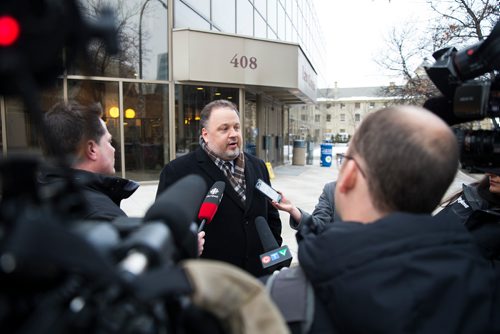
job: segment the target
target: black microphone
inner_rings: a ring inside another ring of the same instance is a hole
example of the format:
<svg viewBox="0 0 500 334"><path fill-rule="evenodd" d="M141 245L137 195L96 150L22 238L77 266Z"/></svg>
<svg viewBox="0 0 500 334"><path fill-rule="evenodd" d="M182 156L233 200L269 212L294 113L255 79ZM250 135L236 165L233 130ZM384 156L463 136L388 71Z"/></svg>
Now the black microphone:
<svg viewBox="0 0 500 334"><path fill-rule="evenodd" d="M269 270L273 271L279 269L283 267L289 267L292 260L292 256L288 247L289 246L284 245L280 247L274 237L265 218L261 216L257 216L255 220L255 226L263 247L265 253L260 255L260 260L263 268L267 268L274 267Z"/></svg>
<svg viewBox="0 0 500 334"><path fill-rule="evenodd" d="M192 174L181 179L172 185L160 194L153 205L148 210L144 218L144 222L160 221L167 225L171 231L176 245L178 256L181 258L192 258L197 257L198 251L198 237L196 231L196 224L194 223L196 216L207 190L207 185L201 176Z"/></svg>
<svg viewBox="0 0 500 334"><path fill-rule="evenodd" d="M200 226L199 224L198 232L202 231L204 227L205 223L209 224L212 220L215 214L222 199L225 187L225 182L221 181L217 181L210 189L207 194L200 208L199 212L198 217L201 221Z"/></svg>
<svg viewBox="0 0 500 334"><path fill-rule="evenodd" d="M120 245L116 252L118 257L123 259L118 266L125 272L135 275L142 274L146 268L169 263L172 259L174 251L174 241L169 228L163 222L151 222L141 226L129 235Z"/></svg>

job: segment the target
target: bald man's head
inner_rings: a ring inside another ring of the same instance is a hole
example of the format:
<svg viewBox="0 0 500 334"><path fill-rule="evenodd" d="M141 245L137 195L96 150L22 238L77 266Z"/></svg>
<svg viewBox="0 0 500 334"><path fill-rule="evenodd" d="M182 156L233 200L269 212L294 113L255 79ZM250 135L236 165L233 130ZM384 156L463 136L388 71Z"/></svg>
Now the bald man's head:
<svg viewBox="0 0 500 334"><path fill-rule="evenodd" d="M384 212L399 211L418 213L431 213L439 202L454 178L458 167L458 145L455 137L448 125L435 115L423 108L411 106L395 106L376 111L365 118L356 132L349 147L349 153L360 157L367 175L369 191L374 204L378 209Z"/></svg>

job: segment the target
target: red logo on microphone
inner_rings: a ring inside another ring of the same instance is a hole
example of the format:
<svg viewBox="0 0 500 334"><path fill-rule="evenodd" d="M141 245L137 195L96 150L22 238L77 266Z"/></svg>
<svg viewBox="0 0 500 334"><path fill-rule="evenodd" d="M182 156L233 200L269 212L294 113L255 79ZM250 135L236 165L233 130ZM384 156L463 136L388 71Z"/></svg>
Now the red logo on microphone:
<svg viewBox="0 0 500 334"><path fill-rule="evenodd" d="M270 262L271 261L271 257L269 256L263 256L261 260L263 264L266 264Z"/></svg>

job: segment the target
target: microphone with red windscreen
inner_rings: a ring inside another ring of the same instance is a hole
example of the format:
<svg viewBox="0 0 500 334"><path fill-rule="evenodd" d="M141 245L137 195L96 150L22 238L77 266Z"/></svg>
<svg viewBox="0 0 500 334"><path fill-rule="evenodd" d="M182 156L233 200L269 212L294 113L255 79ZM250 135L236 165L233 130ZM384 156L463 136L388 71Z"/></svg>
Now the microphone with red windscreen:
<svg viewBox="0 0 500 334"><path fill-rule="evenodd" d="M221 181L217 181L210 189L207 194L202 204L197 218L201 220L200 226L199 224L198 232L202 231L204 227L205 223L210 223L212 220L215 214L222 199L225 187L225 182Z"/></svg>

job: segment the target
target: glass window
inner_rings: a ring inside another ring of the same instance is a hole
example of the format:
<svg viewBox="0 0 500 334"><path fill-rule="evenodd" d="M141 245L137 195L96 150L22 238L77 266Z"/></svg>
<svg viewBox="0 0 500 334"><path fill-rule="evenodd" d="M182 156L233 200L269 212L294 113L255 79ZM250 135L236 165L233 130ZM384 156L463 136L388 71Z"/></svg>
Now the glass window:
<svg viewBox="0 0 500 334"><path fill-rule="evenodd" d="M192 10L179 0L176 0L174 4L174 28L191 28L205 30L210 30L210 26L209 22Z"/></svg>
<svg viewBox="0 0 500 334"><path fill-rule="evenodd" d="M92 62L93 66L82 66L81 61L73 66L68 66L68 74L83 74L99 76L130 78L138 78L142 67L143 77L149 79L157 79L161 76L160 67L166 70L167 38L167 19L166 0L145 1L141 0L115 0L106 2L114 5L115 20L118 27L118 42L120 46L120 52L116 55L111 56L106 53L103 43L97 40L93 41L88 47L89 59L84 60L87 64ZM104 1L80 1L81 4L90 20L101 20L98 14ZM81 70L85 69L84 74Z"/></svg>
<svg viewBox="0 0 500 334"><path fill-rule="evenodd" d="M315 122L320 122L320 115L315 115Z"/></svg>
<svg viewBox="0 0 500 334"><path fill-rule="evenodd" d="M270 26L272 30L277 31L277 0L268 0L267 7L268 11L267 12L267 22L269 26Z"/></svg>
<svg viewBox="0 0 500 334"><path fill-rule="evenodd" d="M369 108L372 109L375 107L375 103L374 102L370 102L369 104Z"/></svg>
<svg viewBox="0 0 500 334"><path fill-rule="evenodd" d="M257 145L258 135L257 118L257 114L256 95L251 93L247 91L245 95L245 99L244 126L244 135L245 147L244 151L257 157Z"/></svg>
<svg viewBox="0 0 500 334"><path fill-rule="evenodd" d="M285 40L286 36L285 29L285 13L283 7L279 6L278 7L278 35L280 40Z"/></svg>
<svg viewBox="0 0 500 334"><path fill-rule="evenodd" d="M127 178L141 181L146 180L156 180L168 157L168 133L168 119L165 114L168 109L168 85L158 84L123 83L123 88L124 92L123 97L124 121L123 125L124 133L125 167Z"/></svg>
<svg viewBox="0 0 500 334"><path fill-rule="evenodd" d="M229 0L212 0L212 19L214 24L224 32L229 33L236 33L235 22L235 0L227 1Z"/></svg>
<svg viewBox="0 0 500 334"><path fill-rule="evenodd" d="M266 29L267 31L267 26L263 18L256 12L255 13L255 37L260 38L267 38Z"/></svg>
<svg viewBox="0 0 500 334"><path fill-rule="evenodd" d="M124 176L121 172L121 141L120 137L121 131L119 117L119 88L117 82L110 82L90 80L74 80L68 79L68 100L75 100L80 103L86 105L94 103L100 103L103 109L103 119L106 123L108 130L112 136L112 143L115 149L115 169L117 174Z"/></svg>
<svg viewBox="0 0 500 334"><path fill-rule="evenodd" d="M332 115L331 114L327 114L326 116L326 120L327 122L331 122Z"/></svg>
<svg viewBox="0 0 500 334"><path fill-rule="evenodd" d="M238 106L239 90L235 88L229 88L202 86L178 85L176 88L176 95L182 98L176 102L176 126L176 157L181 156L197 148L199 144L199 137L201 133L200 122L200 113L204 106L213 100L222 99L230 100Z"/></svg>
<svg viewBox="0 0 500 334"><path fill-rule="evenodd" d="M167 12L165 3L163 1L148 1L144 3L145 7L142 18L139 18L138 72L138 78L161 80L168 80L167 67L168 63L167 56Z"/></svg>
<svg viewBox="0 0 500 334"><path fill-rule="evenodd" d="M182 2L186 4L197 12L199 13L206 18L210 18L210 0L181 0Z"/></svg>
<svg viewBox="0 0 500 334"><path fill-rule="evenodd" d="M346 117L345 116L347 115L343 114L340 114L340 121L345 121Z"/></svg>
<svg viewBox="0 0 500 334"><path fill-rule="evenodd" d="M268 37L266 38L274 40L278 40L278 38L276 34L269 28L271 27L268 27Z"/></svg>
<svg viewBox="0 0 500 334"><path fill-rule="evenodd" d="M360 121L360 114L355 114L355 121L358 122Z"/></svg>
<svg viewBox="0 0 500 334"><path fill-rule="evenodd" d="M355 102L355 109L360 109L360 102Z"/></svg>
<svg viewBox="0 0 500 334"><path fill-rule="evenodd" d="M34 124L31 117L32 113L27 110L23 102L20 98L9 97L5 97L6 121L5 127L6 135L6 143L1 143L6 145L7 150L11 151L23 151L40 148L40 130ZM57 80L54 86L41 92L41 97L39 106L42 112L46 112L55 104L63 101L63 84L62 80Z"/></svg>
<svg viewBox="0 0 500 334"><path fill-rule="evenodd" d="M253 36L253 7L248 0L237 0L237 34L245 35L249 36Z"/></svg>
<svg viewBox="0 0 500 334"><path fill-rule="evenodd" d="M262 17L266 18L267 13L266 12L266 0L254 0L254 5L257 10L262 16Z"/></svg>
<svg viewBox="0 0 500 334"><path fill-rule="evenodd" d="M292 17L293 11L293 4L296 2L293 0L286 0L286 12L287 12L288 16ZM282 4L283 2L283 5L285 0L281 0Z"/></svg>

